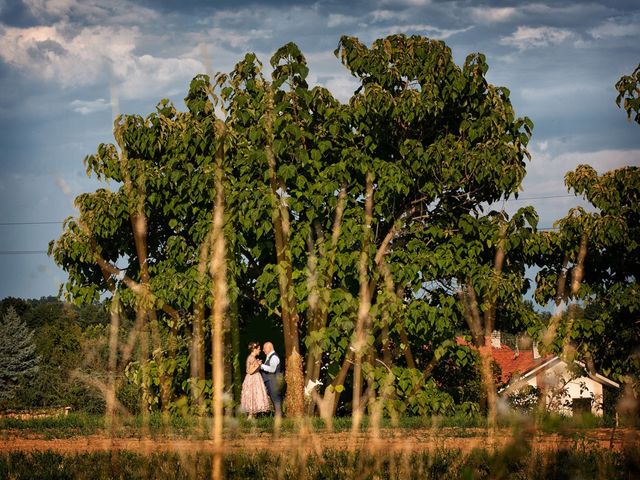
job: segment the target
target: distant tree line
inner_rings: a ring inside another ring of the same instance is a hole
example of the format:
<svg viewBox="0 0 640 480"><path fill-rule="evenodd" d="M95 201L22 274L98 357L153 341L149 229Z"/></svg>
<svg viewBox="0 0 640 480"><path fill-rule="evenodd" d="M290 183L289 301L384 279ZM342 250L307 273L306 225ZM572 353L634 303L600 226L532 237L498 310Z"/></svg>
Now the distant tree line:
<svg viewBox="0 0 640 480"><path fill-rule="evenodd" d="M0 301L0 410L25 410L41 408L70 406L72 410L93 413L103 412L105 403L103 393L84 380L83 374L97 378L105 377L106 363L105 347L108 336L109 318L103 304L99 303L78 307L58 301L54 296L33 300L8 297ZM129 406L135 409L138 401L134 400Z"/></svg>

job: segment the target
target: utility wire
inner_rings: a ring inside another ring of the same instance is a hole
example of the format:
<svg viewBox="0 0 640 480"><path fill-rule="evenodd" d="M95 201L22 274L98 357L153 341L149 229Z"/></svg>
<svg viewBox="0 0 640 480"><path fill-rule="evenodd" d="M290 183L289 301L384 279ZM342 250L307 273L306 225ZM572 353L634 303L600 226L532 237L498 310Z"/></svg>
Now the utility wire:
<svg viewBox="0 0 640 480"><path fill-rule="evenodd" d="M19 255L40 254L47 254L47 251L41 250L26 250L10 251L6 251L0 250L0 255Z"/></svg>
<svg viewBox="0 0 640 480"><path fill-rule="evenodd" d="M47 251L41 250L22 250L12 251L0 250L0 256L17 255L45 254L47 254ZM553 231L558 230L558 227L541 227L536 229L538 231Z"/></svg>
<svg viewBox="0 0 640 480"><path fill-rule="evenodd" d="M9 226L32 225L59 225L63 223L62 221L40 221L28 222L0 222L0 226ZM41 250L15 250L17 251L0 250L0 255L24 255L43 254L47 254L47 251ZM526 197L504 200L505 202L514 201L536 200L547 199L561 198L576 197L573 195L551 195L547 196ZM557 230L557 227L539 227L537 231L548 231Z"/></svg>
<svg viewBox="0 0 640 480"><path fill-rule="evenodd" d="M62 224L63 221L18 221L14 222L0 222L0 226L7 226L30 225L51 225ZM505 202L517 201L534 200L550 199L561 198L578 198L574 195L550 195L546 196L524 197L514 198L503 200Z"/></svg>
<svg viewBox="0 0 640 480"><path fill-rule="evenodd" d="M0 226L5 226L24 225L40 225L57 224L61 224L64 222L60 221L42 221L38 222L0 222Z"/></svg>

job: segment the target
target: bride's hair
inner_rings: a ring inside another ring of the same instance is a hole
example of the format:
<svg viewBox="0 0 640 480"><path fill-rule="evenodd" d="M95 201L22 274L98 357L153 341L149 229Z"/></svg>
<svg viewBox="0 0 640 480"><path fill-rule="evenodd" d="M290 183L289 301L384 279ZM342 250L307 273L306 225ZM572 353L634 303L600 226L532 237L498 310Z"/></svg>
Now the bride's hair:
<svg viewBox="0 0 640 480"><path fill-rule="evenodd" d="M256 348L260 347L260 345L259 343L254 341L255 342L251 342L248 344L248 348L249 352L251 352Z"/></svg>

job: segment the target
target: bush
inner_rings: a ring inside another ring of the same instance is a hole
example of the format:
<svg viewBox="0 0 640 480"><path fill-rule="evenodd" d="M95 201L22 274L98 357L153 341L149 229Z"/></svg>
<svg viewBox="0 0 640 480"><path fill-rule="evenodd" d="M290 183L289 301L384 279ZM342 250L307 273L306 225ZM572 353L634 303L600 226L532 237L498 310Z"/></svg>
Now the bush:
<svg viewBox="0 0 640 480"><path fill-rule="evenodd" d="M507 400L510 406L515 410L521 413L532 413L538 405L540 394L540 390L534 386L528 385L518 391L508 395Z"/></svg>
<svg viewBox="0 0 640 480"><path fill-rule="evenodd" d="M33 408L58 407L70 406L73 411L94 414L105 413L105 400L101 393L78 379L71 377L67 370L61 370L52 365L43 365L30 383L22 385L16 392L14 402L16 409L27 410Z"/></svg>

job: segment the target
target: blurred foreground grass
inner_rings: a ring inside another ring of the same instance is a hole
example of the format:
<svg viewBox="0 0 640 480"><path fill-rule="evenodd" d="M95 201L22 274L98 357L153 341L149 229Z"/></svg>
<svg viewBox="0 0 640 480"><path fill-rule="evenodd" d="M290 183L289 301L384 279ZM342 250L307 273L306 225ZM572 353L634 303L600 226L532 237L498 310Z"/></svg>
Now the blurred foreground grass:
<svg viewBox="0 0 640 480"><path fill-rule="evenodd" d="M465 455L456 450L439 450L435 452L375 454L363 451L327 450L321 453L304 456L285 452L277 454L264 452L226 455L223 459L224 477L228 479L352 479L425 479L429 478L502 479L573 479L584 478L609 480L639 478L640 473L637 452L613 452L601 449L591 450L576 449L533 453L526 444L516 444L499 451L477 450ZM0 478L25 479L60 479L64 478L85 479L190 479L210 478L212 455L203 453L199 454L156 453L146 456L125 451L116 451L70 455L47 452L22 453L16 452L0 454Z"/></svg>
<svg viewBox="0 0 640 480"><path fill-rule="evenodd" d="M322 420L312 417L301 422L284 418L279 432L292 440L286 448L266 450L248 441L245 448L244 440L262 438L269 444L275 421L268 416L249 421L245 418L226 418L225 437L237 439L244 448L223 453L224 478L281 479L393 479L454 478L477 479L500 478L521 479L566 478L621 479L640 478L640 453L637 440L614 450L604 448L590 437L590 433L610 425L607 420L589 415L573 418L547 414L539 417L514 416L500 419L500 427L509 437L508 442L499 447L491 447L482 438L477 449L464 449L462 445L466 436L482 437L490 435L485 418L480 416L428 417L409 417L381 420L380 429L406 438L417 435L419 430L429 430L454 439L446 449L437 439L434 448L417 451L385 449L371 450L365 433L360 444L349 443L351 417L338 417L333 420L333 431L342 432L341 441L332 436L324 449L304 449L297 432L303 425L321 434L328 431ZM64 453L49 451L14 451L10 448L0 452L0 479L85 479L188 479L211 478L212 453L206 450L160 451L153 449L146 454L129 450L75 451ZM111 429L104 416L71 413L66 416L21 420L9 418L0 419L0 442L11 442L13 438L65 439L95 435L128 438L148 437L167 440L209 438L211 418L152 415L146 416L116 417ZM571 439L556 448L537 448L536 441L547 438L547 434ZM365 417L361 425L361 432L370 432L370 419ZM532 436L526 429L535 429L541 437ZM637 428L626 426L637 438ZM605 431L605 438L614 429Z"/></svg>

